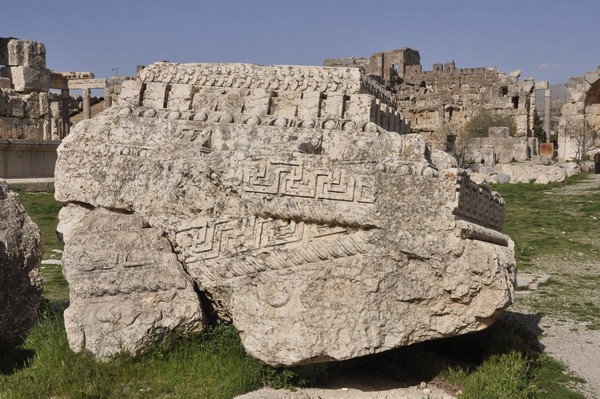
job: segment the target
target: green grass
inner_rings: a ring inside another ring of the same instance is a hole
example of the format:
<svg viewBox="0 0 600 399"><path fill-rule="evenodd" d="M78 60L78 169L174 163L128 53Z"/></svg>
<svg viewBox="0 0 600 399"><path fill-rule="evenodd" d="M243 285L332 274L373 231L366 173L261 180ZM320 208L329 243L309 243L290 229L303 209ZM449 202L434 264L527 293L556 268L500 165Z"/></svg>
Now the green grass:
<svg viewBox="0 0 600 399"><path fill-rule="evenodd" d="M561 318L567 317L585 324L587 328L595 330L600 329L600 305L595 298L593 294L597 292L600 276L597 275L593 276L584 275L580 276L570 276L565 279L558 276L549 279L547 282L540 284L537 294L527 299L528 306L535 310Z"/></svg>
<svg viewBox="0 0 600 399"><path fill-rule="evenodd" d="M265 385L280 387L313 385L342 376L359 377L370 375L403 383L417 383L421 381L432 381L451 390L464 392L461 398L487 398L491 399L518 398L566 398L579 399L584 397L568 389L569 384L578 381L566 374L563 366L548 356L539 352L536 337L507 316L485 331L448 339L427 342L382 353L342 362L300 367L285 370L271 368L248 356L243 349L236 330L231 326L221 324L212 327L201 336L194 338L180 338L169 336L138 357L118 356L105 363L96 362L88 353L75 354L68 347L62 317L48 310L40 325L33 329L22 345L10 351L0 352L0 399L61 397L70 398L229 398Z"/></svg>
<svg viewBox="0 0 600 399"><path fill-rule="evenodd" d="M44 243L44 248L43 259L60 259L63 248L63 244L58 239L56 232L58 221L58 213L63 205L55 200L53 192L32 192L18 191L21 202L27 213L38 226L42 232ZM62 274L62 269L60 265L47 265L41 264L40 271L44 280L44 287L43 294L44 298L50 301L63 303L68 301L68 286Z"/></svg>
<svg viewBox="0 0 600 399"><path fill-rule="evenodd" d="M169 339L139 357L119 356L106 363L96 362L90 354L74 354L68 346L62 318L49 312L39 325L31 331L24 344L0 358L0 395L0 399L19 398L47 398L51 397L80 398L229 398L256 388L261 385L266 374L265 367L261 363L245 354L236 332L232 327L220 325L209 329L202 337L183 339Z"/></svg>
<svg viewBox="0 0 600 399"><path fill-rule="evenodd" d="M43 259L52 259L50 258L60 259L61 256L52 250L63 250L63 246L56 234L56 229L58 222L58 213L63 205L54 199L54 192L30 192L18 191L20 199L27 213L38 226L42 232L44 240L44 254Z"/></svg>
<svg viewBox="0 0 600 399"><path fill-rule="evenodd" d="M448 339L432 341L348 361L286 369L277 369L266 366L246 354L234 327L220 324L210 327L202 336L189 338L166 337L163 342L136 357L118 356L108 362L98 363L87 353L73 353L68 346L61 311L67 304L67 287L59 266L48 266L41 269L46 283L44 294L46 307L41 321L17 348L0 350L0 399L57 397L64 398L230 398L264 385L278 387L311 386L342 376L371 374L405 383L433 381L455 391L462 391L461 398L568 398L584 398L568 388L578 380L565 373L562 365L540 351L538 339L507 315L486 331ZM539 246L536 240L543 238L535 232L528 232L526 226L534 221L549 232L563 228L551 217L531 215L534 204L548 187L530 185L517 187L495 187L506 194L508 214L507 230L524 250L519 262L531 261L547 251L557 251L552 245ZM53 242L59 204L54 201L51 194L20 193L27 212L42 228L48 249L63 249L58 241ZM560 210L581 212L584 217L597 209L593 203L583 202L581 207ZM565 228L575 231L587 225L583 220ZM546 284L561 288L565 283L551 278ZM593 305L584 302L581 307L594 311ZM582 243L575 243L577 249L586 248ZM573 249L567 242L564 250ZM557 218L565 222L566 216Z"/></svg>
<svg viewBox="0 0 600 399"><path fill-rule="evenodd" d="M597 258L600 254L600 249L589 241L589 235L600 227L600 190L588 191L580 195L559 195L551 192L555 189L576 183L587 178L589 174L582 174L568 178L564 183L556 183L548 185L522 184L502 184L494 185L493 189L499 192L506 204L506 222L503 230L515 241L516 258L519 269L526 270L531 267L534 260L542 256L559 254L566 255L579 253L588 258Z"/></svg>

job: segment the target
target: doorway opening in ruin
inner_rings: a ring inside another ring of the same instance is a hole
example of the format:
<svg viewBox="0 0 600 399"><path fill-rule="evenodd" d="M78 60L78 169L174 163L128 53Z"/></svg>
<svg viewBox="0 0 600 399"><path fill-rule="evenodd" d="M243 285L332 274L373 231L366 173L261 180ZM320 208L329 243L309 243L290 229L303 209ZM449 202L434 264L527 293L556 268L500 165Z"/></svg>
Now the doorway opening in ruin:
<svg viewBox="0 0 600 399"><path fill-rule="evenodd" d="M518 109L519 105L519 97L517 96L513 96L512 99L513 108L516 109Z"/></svg>
<svg viewBox="0 0 600 399"><path fill-rule="evenodd" d="M586 95L585 102L585 113L586 123L591 127L595 129L600 129L600 79L594 83Z"/></svg>

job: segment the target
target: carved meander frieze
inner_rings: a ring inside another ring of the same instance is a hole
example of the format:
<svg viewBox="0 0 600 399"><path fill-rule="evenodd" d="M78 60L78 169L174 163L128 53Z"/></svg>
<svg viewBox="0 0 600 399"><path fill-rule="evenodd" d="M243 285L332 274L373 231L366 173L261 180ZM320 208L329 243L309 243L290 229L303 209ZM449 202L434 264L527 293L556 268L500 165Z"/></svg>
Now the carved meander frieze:
<svg viewBox="0 0 600 399"><path fill-rule="evenodd" d="M315 262L357 255L367 252L365 241L367 231L340 226L330 226L296 221L257 217L233 218L222 220L214 220L206 218L199 218L181 225L175 234L175 249L182 254L183 261L187 267L201 268L211 275L213 281L223 278L231 278L271 270L293 267ZM243 266L235 267L225 260L235 257L242 257L248 261Z"/></svg>

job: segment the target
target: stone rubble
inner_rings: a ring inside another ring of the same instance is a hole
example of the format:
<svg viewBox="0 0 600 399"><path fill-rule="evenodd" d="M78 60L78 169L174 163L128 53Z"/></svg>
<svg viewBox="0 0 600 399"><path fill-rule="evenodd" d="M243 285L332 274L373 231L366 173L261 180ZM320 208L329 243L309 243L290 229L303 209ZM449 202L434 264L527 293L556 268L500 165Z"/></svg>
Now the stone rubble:
<svg viewBox="0 0 600 399"><path fill-rule="evenodd" d="M136 80L124 81L118 105L76 126L59 148L56 175L56 199L68 205L60 212L60 227L65 243L63 264L70 291L70 306L65 315L69 343L75 351L86 349L102 358L121 351L135 353L160 333L173 329L190 332L202 329L201 300L222 318L232 320L248 353L269 364L286 366L352 358L422 341L478 331L490 325L514 299L515 266L513 243L503 232L504 202L486 187L476 185L448 159L432 154L431 146L421 135L405 134L409 127L395 110L395 100L385 88L355 68L341 68L231 64L177 64L162 62L145 67Z"/></svg>
<svg viewBox="0 0 600 399"><path fill-rule="evenodd" d="M483 183L530 183L546 185L551 183L562 182L568 177L581 173L581 167L573 162L551 164L549 165L530 162L525 163L497 164L493 166L474 167L468 170L469 175L472 180L480 184Z"/></svg>

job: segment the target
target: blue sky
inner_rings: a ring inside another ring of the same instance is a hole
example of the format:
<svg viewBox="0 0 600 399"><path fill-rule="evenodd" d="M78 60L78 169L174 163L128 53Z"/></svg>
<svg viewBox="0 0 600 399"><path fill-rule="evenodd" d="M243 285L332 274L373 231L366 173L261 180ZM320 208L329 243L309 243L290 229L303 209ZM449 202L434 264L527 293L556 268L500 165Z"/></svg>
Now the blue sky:
<svg viewBox="0 0 600 399"><path fill-rule="evenodd" d="M351 56L367 57L376 52L406 47L419 50L424 69L431 70L432 64L455 61L458 68L495 66L507 73L520 68L523 76L548 81L552 84L566 82L570 77L584 74L600 65L600 1L596 0L478 0L435 1L431 0L392 1L318 0L230 0L197 1L69 0L3 0L0 6L0 37L10 36L41 41L46 44L48 68L60 71L93 71L97 77L113 76L117 67L120 75L134 75L136 66L163 60L178 62L244 62L264 64L322 65L323 59Z"/></svg>

